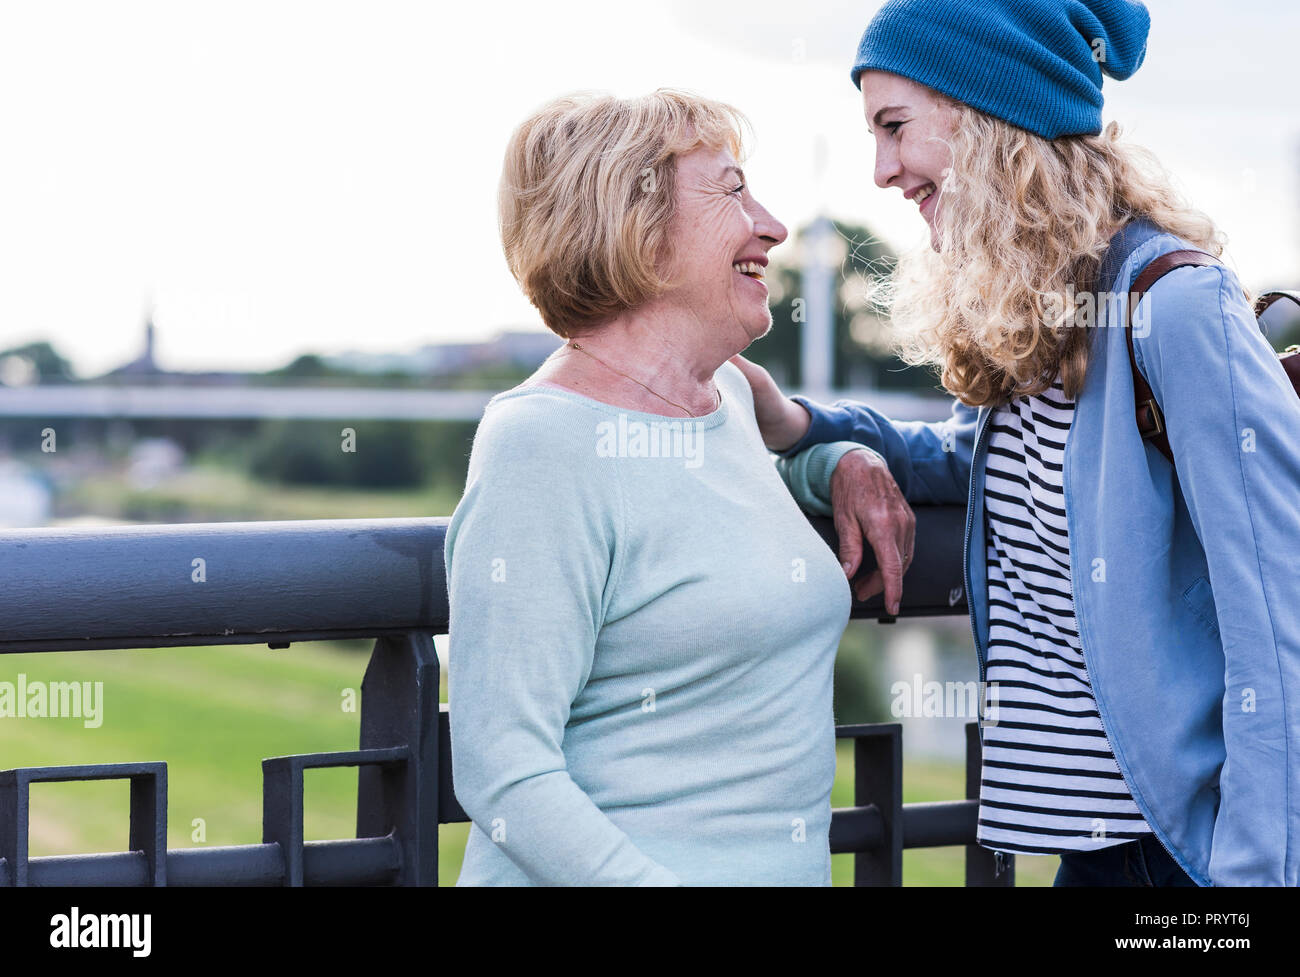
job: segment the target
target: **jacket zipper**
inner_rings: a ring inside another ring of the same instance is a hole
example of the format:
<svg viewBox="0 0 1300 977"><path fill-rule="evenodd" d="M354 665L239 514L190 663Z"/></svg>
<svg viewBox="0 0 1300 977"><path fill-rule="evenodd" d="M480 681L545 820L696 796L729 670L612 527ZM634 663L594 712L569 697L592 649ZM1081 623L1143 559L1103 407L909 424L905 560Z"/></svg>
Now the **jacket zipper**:
<svg viewBox="0 0 1300 977"><path fill-rule="evenodd" d="M971 587L970 556L970 546L974 517L977 465L987 429L991 425L992 410L987 408L978 428L971 459L971 476L968 491L967 515L963 555L963 576L974 644L979 668L981 711L977 725L982 754L984 739L984 713L986 709L984 698L987 694L985 656L976 625L976 608ZM994 878L1001 878L1005 869L1005 857L1004 852L994 849L995 867Z"/></svg>
<svg viewBox="0 0 1300 977"><path fill-rule="evenodd" d="M976 488L976 467L984 441L985 434L991 420L992 410L986 410L985 416L980 424L972 453L971 466L971 477L968 492L967 516L963 554L963 574L973 638L977 656L981 686L983 688L986 675L985 657L976 626L976 613L971 585L970 562L970 545L973 525ZM983 742L983 725L982 721L976 726Z"/></svg>

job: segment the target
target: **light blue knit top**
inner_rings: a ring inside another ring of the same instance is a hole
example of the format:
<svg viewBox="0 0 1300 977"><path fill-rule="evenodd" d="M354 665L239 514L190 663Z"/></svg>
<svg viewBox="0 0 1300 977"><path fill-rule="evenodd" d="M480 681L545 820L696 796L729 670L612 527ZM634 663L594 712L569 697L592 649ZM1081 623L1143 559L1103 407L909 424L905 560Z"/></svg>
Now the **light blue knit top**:
<svg viewBox="0 0 1300 977"><path fill-rule="evenodd" d="M717 411L691 421L629 411L555 388L519 387L491 400L474 441L465 493L445 537L450 603L449 699L455 792L473 822L459 884L830 884L829 797L836 767L831 671L852 598L836 556L811 527L790 493L811 511L828 514L830 467L809 461L774 464L758 434L749 386L729 362L716 373L723 402ZM841 452L820 452L833 465Z"/></svg>

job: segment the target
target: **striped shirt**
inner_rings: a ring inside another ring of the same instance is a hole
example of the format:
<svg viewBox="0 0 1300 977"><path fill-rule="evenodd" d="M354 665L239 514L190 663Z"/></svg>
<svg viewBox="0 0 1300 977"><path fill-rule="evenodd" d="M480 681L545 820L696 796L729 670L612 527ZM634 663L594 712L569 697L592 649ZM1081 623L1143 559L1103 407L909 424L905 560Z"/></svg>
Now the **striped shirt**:
<svg viewBox="0 0 1300 977"><path fill-rule="evenodd" d="M992 415L985 480L986 548L990 631L986 675L991 724L985 728L977 840L987 848L1014 853L1043 854L1099 849L1129 841L1151 832L1122 778L1102 727L1083 658L1074 611L1062 471L1065 444L1074 412L1059 377L1041 396L1016 398Z"/></svg>

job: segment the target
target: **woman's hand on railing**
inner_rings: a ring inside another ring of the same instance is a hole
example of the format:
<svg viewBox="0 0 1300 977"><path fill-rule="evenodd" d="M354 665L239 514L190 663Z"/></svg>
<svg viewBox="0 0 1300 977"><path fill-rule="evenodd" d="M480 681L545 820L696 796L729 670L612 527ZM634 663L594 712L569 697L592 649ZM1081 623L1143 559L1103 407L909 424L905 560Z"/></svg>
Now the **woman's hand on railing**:
<svg viewBox="0 0 1300 977"><path fill-rule="evenodd" d="M811 422L811 418L807 410L797 403L783 396L778 386L767 370L737 354L730 361L742 371L753 392L756 419L765 445L769 450L782 452L796 444L806 433Z"/></svg>
<svg viewBox="0 0 1300 977"><path fill-rule="evenodd" d="M897 615L901 601L903 577L913 559L916 519L883 458L873 450L865 447L849 451L839 460L831 480L833 518L839 541L839 558L848 578L852 580L861 565L864 538L870 543L876 558L877 568L854 588L858 600L865 601L883 590L887 613Z"/></svg>

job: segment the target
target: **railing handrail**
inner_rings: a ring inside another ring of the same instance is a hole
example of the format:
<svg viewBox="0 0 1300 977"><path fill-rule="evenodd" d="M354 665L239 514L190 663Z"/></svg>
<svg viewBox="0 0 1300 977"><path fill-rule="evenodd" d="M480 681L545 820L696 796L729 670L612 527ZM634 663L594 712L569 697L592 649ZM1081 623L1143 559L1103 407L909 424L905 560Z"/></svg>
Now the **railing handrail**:
<svg viewBox="0 0 1300 977"><path fill-rule="evenodd" d="M446 634L449 614L443 553L448 517L353 519L22 529L0 531L0 574L6 598L0 602L0 653L322 640L424 631ZM901 616L914 617L966 613L962 583L964 506L917 506L916 557L906 577ZM866 604L854 604L854 617L882 617L881 595ZM813 518L812 523L834 549L835 535L831 519ZM862 573L876 566L868 547Z"/></svg>
<svg viewBox="0 0 1300 977"><path fill-rule="evenodd" d="M262 642L277 646L294 641L360 636L377 638L362 685L360 746L352 751L269 758L263 761L263 843L201 851L167 850L167 765L159 762L16 768L0 772L0 886L42 884L223 884L437 883L438 824L465 820L452 784L449 715L438 705L439 667L431 636L449 628L444 546L448 518L421 518L35 529L0 532L0 568L7 594L0 606L0 653ZM857 884L900 884L903 848L965 843L967 884L1013 884L1014 876L975 844L974 823L981 755L975 724L967 726L967 799L926 805L903 805L901 725L838 726L837 736L854 740L854 806L832 812L831 850L854 853ZM130 852L29 858L30 786L42 781L127 778L131 783ZM964 613L961 506L917 507L916 557L906 579L901 617ZM320 766L358 768L357 838L308 843L303 836L303 772ZM881 596L853 608L856 617L882 617ZM813 523L833 550L837 541L829 518ZM862 573L875 569L868 550Z"/></svg>
<svg viewBox="0 0 1300 977"><path fill-rule="evenodd" d="M424 631L446 633L448 617L443 548L448 518L359 519L24 529L0 531L0 574L6 598L0 602L0 653L316 640Z"/></svg>

